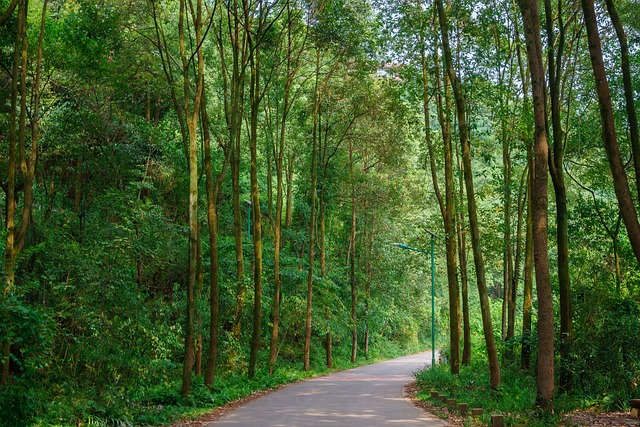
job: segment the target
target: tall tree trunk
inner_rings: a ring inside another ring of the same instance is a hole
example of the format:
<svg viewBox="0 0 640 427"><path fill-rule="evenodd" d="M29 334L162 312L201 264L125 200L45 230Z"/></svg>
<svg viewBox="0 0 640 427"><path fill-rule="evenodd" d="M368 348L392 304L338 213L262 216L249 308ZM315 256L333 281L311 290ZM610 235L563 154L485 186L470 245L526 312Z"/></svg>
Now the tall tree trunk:
<svg viewBox="0 0 640 427"><path fill-rule="evenodd" d="M635 106L634 93L630 69L629 51L628 47L627 38L624 29L613 0L605 0L607 10L615 30L620 45L621 57L621 64L627 115L632 149L634 169L635 170L637 195L640 199L640 138L638 126L638 121Z"/></svg>
<svg viewBox="0 0 640 427"><path fill-rule="evenodd" d="M320 104L321 100L319 90L320 56L320 52L316 49L316 60L313 113L311 159L310 184L310 212L309 235L309 263L307 281L307 298L303 363L303 370L308 372L310 365L311 328L312 316L313 282L313 273L315 256L314 252L315 242L316 191L317 181L317 157L319 114Z"/></svg>
<svg viewBox="0 0 640 427"><path fill-rule="evenodd" d="M356 361L357 355L358 335L357 324L357 299L356 276L356 228L357 224L356 219L356 205L355 184L351 183L351 227L349 241L349 280L351 292L351 306L350 317L352 332L351 361L353 363ZM350 145L350 165L351 173L353 173L353 151Z"/></svg>
<svg viewBox="0 0 640 427"><path fill-rule="evenodd" d="M258 21L255 36L250 32L248 37L250 53L249 59L251 72L250 87L250 102L251 106L250 121L250 140L251 162L250 174L251 188L251 200L253 216L253 232L254 266L253 271L254 291L253 324L251 347L248 375L251 380L256 375L258 355L261 340L261 308L262 286L263 252L261 211L258 182L257 147L257 141L258 119L260 104L264 94L261 90L261 74L260 41L264 34L264 27L269 10L263 5L263 1L259 0ZM244 0L245 28L251 28L251 20L248 0Z"/></svg>
<svg viewBox="0 0 640 427"><path fill-rule="evenodd" d="M209 346L207 351L204 384L209 386L213 384L217 362L219 332L219 268L218 245L218 226L217 205L218 195L228 168L231 150L229 146L224 147L224 159L222 167L214 183L211 159L211 141L209 129L209 120L206 105L206 98L203 92L201 111L204 142L204 163L206 180L207 202L207 215L210 252L210 301Z"/></svg>
<svg viewBox="0 0 640 427"><path fill-rule="evenodd" d="M564 150L560 111L561 106L560 91L561 69L565 38L565 30L562 18L562 0L558 1L558 28L559 32L557 44L554 39L553 13L550 0L545 0L545 7L547 42L549 46L555 46L555 49L548 49L548 76L551 105L551 119L553 134L553 148L549 156L549 166L556 199L556 235L558 255L558 274L560 302L560 385L561 390L568 390L570 386L570 372L567 366L572 338L572 311L569 263L568 232L568 214L563 162L564 158Z"/></svg>
<svg viewBox="0 0 640 427"><path fill-rule="evenodd" d="M285 223L285 227L287 228L291 227L292 222L293 200L293 179L295 160L296 157L295 150L292 150L287 156L286 192L286 202Z"/></svg>
<svg viewBox="0 0 640 427"><path fill-rule="evenodd" d="M436 53L436 81L438 118L443 139L443 153L445 161L445 197L443 202L437 179L435 156L430 134L430 119L428 86L427 63L424 40L421 40L422 78L423 113L425 122L425 140L427 141L433 186L439 205L444 224L447 267L447 278L449 298L450 373L458 374L460 370L460 292L457 273L455 217L454 187L453 172L453 158L450 128L450 119L449 115L450 107L448 87L449 79L445 78L444 88L441 83L439 61ZM445 97L446 107L442 104Z"/></svg>
<svg viewBox="0 0 640 427"><path fill-rule="evenodd" d="M372 214L370 214L370 206L368 202L366 207L369 212L368 219L365 225L364 235L367 246L367 257L365 261L365 271L366 275L365 290L364 330L364 346L365 358L369 358L370 333L369 328L369 315L371 292L371 284L373 276L372 257L373 259L374 231L374 219Z"/></svg>
<svg viewBox="0 0 640 427"><path fill-rule="evenodd" d="M618 145L610 93L604 66L600 38L597 26L597 20L594 9L593 0L581 0L585 25L587 32L589 49L600 111L602 130L602 136L613 179L614 188L618 203L635 257L640 263L640 226L629 188L627 177L621 157Z"/></svg>
<svg viewBox="0 0 640 427"><path fill-rule="evenodd" d="M280 132L275 155L276 177L276 197L274 227L274 281L273 322L270 346L270 361L269 366L270 374L274 373L278 352L278 346L280 319L280 312L282 280L280 272L280 264L282 225L283 201L283 186L285 141L287 118L289 107L289 99L291 83L291 44L290 23L289 21L287 63L287 74L283 99L283 111L280 126Z"/></svg>
<svg viewBox="0 0 640 427"><path fill-rule="evenodd" d="M535 163L533 188L531 196L533 204L532 209L535 274L538 300L538 341L537 404L544 409L551 410L553 406L554 382L554 338L553 301L550 283L547 240L548 224L547 212L548 202L548 147L545 114L545 97L544 74L542 63L542 50L540 36L540 27L537 0L519 0L520 7L524 25L525 37L531 80L535 128L534 133L534 147Z"/></svg>
<svg viewBox="0 0 640 427"><path fill-rule="evenodd" d="M194 365L195 363L194 369L196 377L200 377L202 374L202 365L203 339L201 331L202 329L202 322L200 310L195 310L194 326L194 330L196 334L195 341L195 347L194 352L195 358ZM200 230L202 224L198 223L197 255L196 266L196 284L194 302L194 306L197 307L202 298L202 293L204 285L204 274L202 258L202 238Z"/></svg>
<svg viewBox="0 0 640 427"><path fill-rule="evenodd" d="M512 281L510 284L511 290L510 294L511 298L508 311L508 329L507 333L508 339L512 339L515 335L516 308L518 284L520 280L520 268L522 256L522 242L523 240L522 231L526 206L528 182L528 167L525 167L521 177L518 193L517 204L516 247Z"/></svg>
<svg viewBox="0 0 640 427"><path fill-rule="evenodd" d="M469 309L468 286L468 277L465 220L464 209L461 207L458 210L458 241L460 265L460 276L462 292L463 337L463 346L461 363L464 365L470 365L471 361L471 342L470 319ZM456 159L459 172L458 176L459 200L461 206L465 197L463 175L463 166L460 161L458 149L456 152Z"/></svg>
<svg viewBox="0 0 640 427"><path fill-rule="evenodd" d="M326 366L329 370L333 368L333 361L332 352L333 348L332 335L329 325L325 337L325 352ZM325 317L328 325L330 320L330 309L327 305L325 308Z"/></svg>
<svg viewBox="0 0 640 427"><path fill-rule="evenodd" d="M511 157L509 139L507 135L507 125L506 120L502 117L501 122L502 156L503 158L503 176L504 194L503 207L504 223L503 246L503 299L502 322L502 336L503 342L514 337L509 335L508 314L511 307L512 297L511 293L512 289L513 265L513 258L511 226L511 176L512 172Z"/></svg>
<svg viewBox="0 0 640 427"><path fill-rule="evenodd" d="M204 59L202 49L199 48L202 37L202 0L197 1L196 11L189 9L185 0L180 0L179 33L180 56L182 61L184 93L184 108L188 132L189 186L189 262L187 284L187 302L185 348L182 383L182 396L190 395L191 387L191 373L194 361L195 319L195 291L197 279L196 275L198 252L198 157L197 153L198 143L198 120L200 113L201 101L204 79ZM195 55L197 69L193 95L190 73L189 58L185 44L185 35L188 31L185 27L185 14L191 12L191 20L194 24L196 49Z"/></svg>
<svg viewBox="0 0 640 427"><path fill-rule="evenodd" d="M7 215L6 220L5 275L0 301L4 300L13 292L15 285L15 260L25 246L29 229L34 198L33 190L39 146L40 92L43 56L43 48L45 25L48 1L43 1L39 33L35 70L31 88L31 105L29 129L31 133L31 146L27 151L27 103L28 45L27 30L28 0L14 2L2 20L9 17L17 6L17 20L12 71L9 135L9 151L6 202ZM17 203L16 190L16 174L18 166L17 154L20 160L19 165L24 190L20 228L16 231L15 220ZM0 363L0 385L7 384L9 377L9 360L11 343L4 340L0 359L6 359L6 363ZM20 101L19 114L17 120L18 133L16 141L16 115L18 107L18 78L19 82ZM15 151L19 147L19 154Z"/></svg>
<svg viewBox="0 0 640 427"><path fill-rule="evenodd" d="M481 307L484 335L487 351L490 373L490 387L496 389L500 382L500 369L493 331L493 326L491 318L489 298L486 286L486 281L477 214L471 163L469 132L466 115L466 103L461 83L453 68L453 63L448 36L448 26L442 0L436 0L437 11L441 30L443 51L447 73L451 82L454 94L464 169L464 174L467 197L468 211L477 281Z"/></svg>
<svg viewBox="0 0 640 427"><path fill-rule="evenodd" d="M233 221L235 245L237 290L234 307L232 330L232 336L235 341L239 339L242 327L242 317L244 309L245 287L245 273L243 247L242 207L240 200L240 166L242 126L244 111L243 105L244 101L244 77L248 59L246 30L240 18L238 0L233 0L229 6L232 10L230 12L231 19L229 31L232 44L233 61L231 79L230 120L231 160ZM230 358L233 364L236 355L231 353ZM247 218L248 223L252 218Z"/></svg>
<svg viewBox="0 0 640 427"><path fill-rule="evenodd" d="M324 191L319 198L320 217L319 219L320 225L319 229L320 239L320 270L321 276L324 280L326 277L326 207ZM332 353L332 347L333 343L331 327L330 328L331 314L331 310L327 305L325 312L325 319L327 323L327 328L325 340L325 360L327 368L333 368Z"/></svg>
<svg viewBox="0 0 640 427"><path fill-rule="evenodd" d="M531 347L532 339L531 335L532 323L532 304L533 282L533 266L534 262L533 239L532 200L531 196L533 189L533 181L535 169L535 163L532 148L528 146L528 187L527 194L529 195L527 203L526 237L525 250L523 301L522 347L521 352L521 368L528 371L530 367Z"/></svg>
<svg viewBox="0 0 640 427"><path fill-rule="evenodd" d="M11 106L9 122L9 151L7 168L6 213L5 273L2 296L3 302L14 292L15 280L15 260L17 255L15 245L15 240L16 192L16 172L18 168L17 151L19 140L17 133L21 133L17 112L18 110L19 76L27 71L25 67L21 68L23 52L26 56L26 49L22 48L26 41L26 27L27 1L19 0L17 7L17 19L11 82ZM9 377L10 342L6 339L2 344L2 358L8 362L0 364L0 385L7 384Z"/></svg>

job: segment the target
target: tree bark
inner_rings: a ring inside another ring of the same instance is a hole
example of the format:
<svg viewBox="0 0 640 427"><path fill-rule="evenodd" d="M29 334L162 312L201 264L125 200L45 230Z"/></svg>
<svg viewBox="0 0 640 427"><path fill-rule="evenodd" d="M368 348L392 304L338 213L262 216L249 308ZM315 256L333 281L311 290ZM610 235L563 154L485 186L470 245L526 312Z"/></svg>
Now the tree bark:
<svg viewBox="0 0 640 427"><path fill-rule="evenodd" d="M555 194L556 206L556 236L558 255L558 273L560 304L560 353L561 357L560 372L560 390L567 390L570 385L570 372L567 368L572 338L572 311L569 263L568 228L568 214L563 162L564 158L564 151L560 112L561 102L560 83L562 58L564 49L565 33L564 25L562 21L562 1L558 1L559 33L557 43L554 43L554 36L553 13L550 0L545 0L545 7L547 42L549 46L555 46L555 49L548 49L548 76L551 105L551 119L553 134L553 148L549 156L549 165Z"/></svg>
<svg viewBox="0 0 640 427"><path fill-rule="evenodd" d="M16 185L16 171L18 167L17 154L19 138L16 132L20 133L17 113L18 107L19 79L22 60L23 46L26 41L26 20L27 6L26 1L19 0L17 6L18 10L17 15L16 35L13 60L11 86L11 106L9 122L9 151L7 169L6 211L5 226L6 231L5 252L5 275L2 296L4 302L14 291L15 281L15 260L17 255L15 247ZM0 385L4 385L8 382L9 374L10 342L5 340L2 344L2 358L8 362L0 364ZM26 68L22 67L22 72L26 74Z"/></svg>
<svg viewBox="0 0 640 427"><path fill-rule="evenodd" d="M262 219L258 184L257 143L258 119L260 105L264 95L261 88L261 71L260 42L264 34L266 20L270 9L264 6L263 1L260 0L258 4L257 27L254 34L250 31L248 35L249 49L249 60L251 73L250 84L250 102L251 106L250 121L250 145L251 159L250 176L253 229L253 247L254 251L253 274L254 289L253 322L250 357L248 373L249 378L253 379L256 375L258 355L261 339L261 302L263 283L262 278L263 262ZM250 5L249 0L244 0L245 29L252 28Z"/></svg>
<svg viewBox="0 0 640 427"><path fill-rule="evenodd" d="M431 138L427 67L427 63L424 40L421 40L422 80L423 111L425 123L425 139L428 145L432 179L435 193L438 200L444 224L449 302L450 369L452 374L458 374L460 370L460 292L457 274L457 268L454 191L453 168L453 150L451 141L449 109L448 84L450 80L445 77L444 88L441 83L439 62L436 55L436 81L438 118L443 139L443 148L445 180L445 196L443 201L437 179L435 155ZM443 104L443 96L446 100L446 113Z"/></svg>
<svg viewBox="0 0 640 427"><path fill-rule="evenodd" d="M229 146L224 146L224 159L222 167L214 182L211 161L211 141L209 129L209 120L206 105L206 98L203 92L201 111L204 140L204 163L206 180L208 233L210 250L210 301L209 345L206 357L206 362L204 384L209 386L213 384L217 362L219 334L219 283L218 226L217 201L219 192L228 168L231 150Z"/></svg>
<svg viewBox="0 0 640 427"><path fill-rule="evenodd" d="M630 69L629 51L626 34L616 8L612 0L605 0L606 7L617 36L620 45L621 57L621 64L625 99L632 151L634 168L636 179L636 183L637 197L640 198L640 138L638 126L638 121L635 106L634 93Z"/></svg>
<svg viewBox="0 0 640 427"><path fill-rule="evenodd" d="M460 277L462 292L463 337L463 346L461 363L464 365L470 365L471 361L471 342L470 319L469 308L468 285L467 251L464 209L460 207L458 211L458 238L460 269ZM460 161L458 149L456 152L456 156L459 173L458 177L459 199L461 206L465 197L463 175L463 166Z"/></svg>
<svg viewBox="0 0 640 427"><path fill-rule="evenodd" d="M520 7L524 25L525 37L531 80L535 128L534 133L534 147L535 163L532 199L533 238L536 287L538 299L538 356L537 389L537 404L545 410L551 410L553 406L554 382L554 340L553 301L550 282L547 239L548 225L547 211L548 203L548 146L545 115L545 92L538 6L536 0L519 0Z"/></svg>
<svg viewBox="0 0 640 427"><path fill-rule="evenodd" d="M291 29L290 12L288 18L287 40L288 42L287 49L285 87L283 98L283 110L280 125L280 131L277 144L277 149L275 153L276 179L276 197L274 227L274 285L273 322L270 346L270 361L269 366L270 374L274 373L278 352L278 345L279 333L282 280L280 272L280 258L282 242L283 190L284 164L285 143L286 127L288 114L290 107L290 93L291 85L296 71L292 69L291 60Z"/></svg>
<svg viewBox="0 0 640 427"><path fill-rule="evenodd" d="M604 66L600 38L597 26L597 21L594 9L593 0L581 0L585 25L587 32L589 49L600 111L603 141L613 179L614 188L619 207L635 257L640 263L640 224L638 220L636 209L633 203L624 166L618 145L610 93Z"/></svg>
<svg viewBox="0 0 640 427"><path fill-rule="evenodd" d="M285 223L285 227L287 228L291 227L292 223L293 207L293 178L296 155L294 150L287 155L286 193L286 202Z"/></svg>
<svg viewBox="0 0 640 427"><path fill-rule="evenodd" d="M351 360L352 364L356 361L357 355L358 338L357 321L357 299L356 276L356 228L357 227L355 186L352 182L351 195L351 218L349 244L349 280L351 292L351 306L350 317L352 332ZM351 173L353 173L353 150L350 146L350 165Z"/></svg>
<svg viewBox="0 0 640 427"><path fill-rule="evenodd" d="M521 369L529 371L530 365L531 350L532 306L533 280L533 263L534 259L533 244L533 238L532 203L531 196L533 188L533 181L535 164L532 149L528 147L528 187L527 194L529 195L527 203L526 237L525 246L524 284L523 291L523 316L522 337L521 362Z"/></svg>
<svg viewBox="0 0 640 427"><path fill-rule="evenodd" d="M189 185L189 262L187 284L187 302L185 348L182 382L182 396L188 396L191 391L191 373L194 361L195 317L195 291L197 278L196 273L199 237L198 232L198 133L197 135L204 79L204 59L202 49L199 48L202 37L202 0L197 1L196 10L189 9L185 0L180 0L179 35L180 55L183 69L184 105L188 133ZM198 47L195 53L197 70L195 85L193 90L190 74L188 55L185 44L185 35L188 31L185 27L185 14L191 11L191 20L194 24L196 46Z"/></svg>
<svg viewBox="0 0 640 427"><path fill-rule="evenodd" d="M307 300L305 330L305 337L303 361L303 371L308 371L310 367L310 358L312 311L313 287L313 274L315 255L314 251L315 241L316 192L317 180L317 154L319 114L320 104L319 82L320 64L320 52L316 49L316 62L313 113L311 159L310 184L311 184L310 193L309 247L308 258L309 263L307 281Z"/></svg>
<svg viewBox="0 0 640 427"><path fill-rule="evenodd" d="M229 33L232 46L233 61L231 78L230 105L229 111L230 119L229 123L231 147L231 160L233 221L235 245L237 288L234 309L232 328L232 336L235 341L239 339L242 327L242 318L244 309L245 287L245 273L243 247L242 207L240 200L240 167L242 126L244 111L244 80L248 58L246 29L243 29L243 23L239 14L238 0L233 0L229 6L232 10L230 12L231 19ZM233 354L230 357L232 363L237 355ZM247 218L248 223L252 218ZM222 46L218 49L222 51Z"/></svg>
<svg viewBox="0 0 640 427"><path fill-rule="evenodd" d="M508 328L507 335L511 340L515 335L516 308L518 284L520 280L520 268L522 256L522 231L526 208L528 182L529 168L525 167L521 177L518 193L517 204L518 209L517 214L516 239L516 245L514 265L511 287L511 299L508 312Z"/></svg>
<svg viewBox="0 0 640 427"><path fill-rule="evenodd" d="M486 286L485 272L481 246L471 163L471 157L468 125L466 115L466 103L460 80L454 71L452 57L448 37L448 26L442 0L436 0L436 4L442 37L442 44L446 67L446 71L451 81L454 94L464 169L464 174L467 197L468 210L477 281L481 307L484 335L487 351L490 373L490 385L492 389L496 389L500 382L500 369L493 331L493 326L491 318L489 298Z"/></svg>

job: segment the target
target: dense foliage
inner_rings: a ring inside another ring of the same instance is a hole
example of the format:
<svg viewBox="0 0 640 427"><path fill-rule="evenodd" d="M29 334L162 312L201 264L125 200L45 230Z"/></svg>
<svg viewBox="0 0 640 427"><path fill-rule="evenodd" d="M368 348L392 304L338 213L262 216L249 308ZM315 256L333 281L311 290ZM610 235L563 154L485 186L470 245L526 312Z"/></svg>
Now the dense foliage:
<svg viewBox="0 0 640 427"><path fill-rule="evenodd" d="M460 369L459 345L464 344L461 374L452 381L463 387L469 370L487 372L492 346L479 343L489 313L503 374L502 387L534 387L520 408L535 406L537 298L530 312L525 299L534 282L531 212L534 116L522 18L512 1L447 2L445 25L439 25L435 2L205 0L0 0L0 171L3 256L0 307L0 425L150 425L198 413L254 391L322 372L429 347L431 340L429 233L435 233L435 337L452 357L451 370ZM549 101L547 122L553 179L549 184L549 257L556 329L556 390L589 404L622 407L640 392L640 270L604 149L598 101L579 1L549 3L550 27L542 30L545 58L550 28L558 66L560 121L553 121ZM601 36L619 143L636 209L638 202L629 105L625 101L620 45L613 29L603 25ZM640 91L637 5L621 0L616 4L628 40L632 90ZM464 144L470 145L472 186L463 183ZM568 237L569 300L560 237ZM558 200L566 200L566 227L556 220ZM443 28L447 28L453 59L443 56ZM469 122L467 140L457 127L462 116ZM427 253L404 251L393 243L404 243ZM565 197L555 191L563 170ZM464 95L466 111L456 110L459 95ZM610 19L605 7L596 10L600 20ZM470 218L477 213L477 240Z"/></svg>

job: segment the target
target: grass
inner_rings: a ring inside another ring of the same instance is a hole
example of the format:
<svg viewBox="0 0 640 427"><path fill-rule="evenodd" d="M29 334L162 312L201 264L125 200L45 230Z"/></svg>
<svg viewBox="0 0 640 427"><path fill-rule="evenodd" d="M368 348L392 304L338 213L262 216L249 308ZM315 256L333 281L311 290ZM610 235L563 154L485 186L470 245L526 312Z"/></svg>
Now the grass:
<svg viewBox="0 0 640 427"><path fill-rule="evenodd" d="M484 424L490 424L490 414L503 414L507 426L524 423L528 426L554 426L559 424L560 414L548 414L540 411L535 407L536 387L534 378L516 368L503 367L501 371L501 383L497 390L492 390L489 386L489 373L486 363L475 362L468 366L463 366L459 375L451 375L448 365L441 365L419 372L416 377L418 389L418 398L422 400L431 400L429 392L432 388L442 395L455 399L460 403L468 403L470 408L479 407L483 408L484 414L479 420ZM432 400L435 405L444 405Z"/></svg>
<svg viewBox="0 0 640 427"><path fill-rule="evenodd" d="M181 370L179 365L167 367L157 379L149 380L143 385L138 382L137 386L84 384L73 382L59 383L52 387L45 387L38 390L37 401L47 402L46 407L37 411L33 419L27 422L23 417L23 426L48 427L85 426L89 427L121 427L169 425L177 421L196 419L226 404L252 395L258 392L273 389L286 384L368 364L415 352L415 348L402 351L394 346L377 348L368 358L360 357L356 363L351 363L347 357L337 354L334 360L334 369L329 370L322 364L322 358L307 372L302 371L302 364L283 359L273 375L269 375L265 367L258 371L254 379L249 380L244 371L224 372L218 374L211 388L204 385L202 378L194 378L191 395L185 399L180 393L180 379ZM0 418L0 427L5 425Z"/></svg>

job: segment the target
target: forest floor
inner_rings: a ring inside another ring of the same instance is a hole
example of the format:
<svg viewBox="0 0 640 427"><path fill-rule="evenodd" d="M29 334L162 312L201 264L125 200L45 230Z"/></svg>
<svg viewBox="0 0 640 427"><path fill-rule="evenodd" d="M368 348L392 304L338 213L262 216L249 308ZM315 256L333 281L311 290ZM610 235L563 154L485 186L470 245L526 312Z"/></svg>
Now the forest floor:
<svg viewBox="0 0 640 427"><path fill-rule="evenodd" d="M599 412L587 410L580 410L564 415L564 420L560 426L567 427L580 427L585 426L608 427L640 427L640 419L631 417L628 412ZM405 387L405 393L415 405L430 413L448 421L451 426L460 427L469 426L467 417L463 417L455 412L450 411L444 406L434 404L429 401L421 400L416 397L417 391L416 384L412 383ZM471 426L479 426L484 425L479 422L472 422Z"/></svg>

